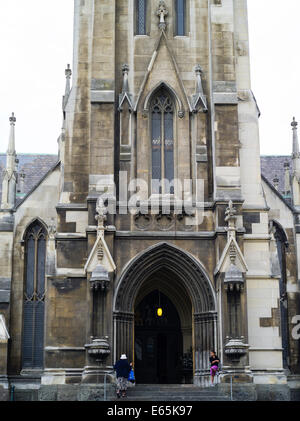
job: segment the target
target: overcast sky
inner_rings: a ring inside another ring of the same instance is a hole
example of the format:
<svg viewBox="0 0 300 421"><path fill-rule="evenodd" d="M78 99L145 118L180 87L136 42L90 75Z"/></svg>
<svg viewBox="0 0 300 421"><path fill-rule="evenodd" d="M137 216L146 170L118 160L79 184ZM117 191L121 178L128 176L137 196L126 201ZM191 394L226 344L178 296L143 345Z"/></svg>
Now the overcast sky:
<svg viewBox="0 0 300 421"><path fill-rule="evenodd" d="M62 123L61 101L65 85L64 70L67 63L72 63L73 9L73 0L0 0L0 50L1 54L0 77L0 152L6 151L9 129L8 117L13 110L17 116L16 137L16 152L31 153L57 153L57 141ZM300 120L300 26L299 22L300 12L300 0L248 0L251 63L252 87L262 114L260 120L261 154L290 154L292 145L290 124L294 115Z"/></svg>

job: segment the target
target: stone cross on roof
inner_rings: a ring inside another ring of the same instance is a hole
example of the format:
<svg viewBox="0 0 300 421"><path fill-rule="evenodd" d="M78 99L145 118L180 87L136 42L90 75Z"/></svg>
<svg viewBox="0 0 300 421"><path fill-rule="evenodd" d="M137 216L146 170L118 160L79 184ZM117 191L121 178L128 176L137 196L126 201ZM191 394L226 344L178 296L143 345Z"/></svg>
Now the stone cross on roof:
<svg viewBox="0 0 300 421"><path fill-rule="evenodd" d="M160 19L159 25L159 29L164 30L166 29L166 25L165 18L168 14L168 10L167 9L164 1L162 0L159 2L159 6L158 9L156 13L157 15Z"/></svg>
<svg viewBox="0 0 300 421"><path fill-rule="evenodd" d="M16 121L16 118L13 111L12 114L10 118L9 119L11 125L15 125Z"/></svg>

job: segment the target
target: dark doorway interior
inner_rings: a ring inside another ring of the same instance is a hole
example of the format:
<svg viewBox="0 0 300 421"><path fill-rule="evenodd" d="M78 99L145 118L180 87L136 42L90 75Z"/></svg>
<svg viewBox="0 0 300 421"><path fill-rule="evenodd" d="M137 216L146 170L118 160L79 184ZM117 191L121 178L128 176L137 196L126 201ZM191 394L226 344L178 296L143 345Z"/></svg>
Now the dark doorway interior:
<svg viewBox="0 0 300 421"><path fill-rule="evenodd" d="M137 306L135 310L135 371L137 383L149 383L172 384L180 383L182 375L182 363L183 343L180 319L177 310L169 298L165 295L157 290L155 290L147 295ZM163 313L161 317L156 314L160 303Z"/></svg>

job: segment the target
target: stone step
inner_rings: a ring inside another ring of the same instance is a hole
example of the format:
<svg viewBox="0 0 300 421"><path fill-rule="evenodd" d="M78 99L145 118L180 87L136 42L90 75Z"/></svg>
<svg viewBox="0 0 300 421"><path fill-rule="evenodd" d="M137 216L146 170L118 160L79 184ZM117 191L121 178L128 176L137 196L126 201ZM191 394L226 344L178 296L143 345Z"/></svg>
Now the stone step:
<svg viewBox="0 0 300 421"><path fill-rule="evenodd" d="M139 383L134 386L135 389L162 390L170 390L177 389L189 391L194 390L200 390L204 391L213 388L207 387L203 387L195 386L191 384L143 384ZM219 385L215 384L215 388L219 387L217 386Z"/></svg>
<svg viewBox="0 0 300 421"><path fill-rule="evenodd" d="M128 389L126 398L119 398L115 397L111 400L124 401L122 400L135 401L176 401L226 401L230 400L229 396L220 393L217 386L205 388L201 388L191 385L156 385L146 384L142 385L140 384Z"/></svg>
<svg viewBox="0 0 300 421"><path fill-rule="evenodd" d="M145 396L147 397L133 397L121 398L116 401L143 401L162 402L178 402L191 401L196 402L201 401L205 402L210 401L228 401L231 399L227 397L217 397L213 396L209 397L181 397L183 396L165 398L161 397L160 398L149 396ZM110 401L115 401L117 400L115 399L110 399Z"/></svg>
<svg viewBox="0 0 300 421"><path fill-rule="evenodd" d="M129 401L150 401L154 402L183 401L224 401L229 400L229 397L221 393L217 387L213 388L201 388L193 386L177 385L148 385L137 385L127 390L127 398L117 398L115 394L115 387L111 385L107 390L107 400L116 402ZM103 391L103 385L100 387L86 385L80 386L62 385L64 386L53 387L41 386L40 390L35 388L15 388L14 397L14 401L36 401L40 400L45 401L51 400L66 401L86 401L100 401L104 400Z"/></svg>
<svg viewBox="0 0 300 421"><path fill-rule="evenodd" d="M127 391L128 396L141 396L148 395L160 397L161 396L165 397L172 396L196 396L194 397L201 396L223 396L223 394L218 392L212 392L214 391L202 393L200 392L186 393L178 391L161 392L147 391L137 391L133 392L129 391L128 393Z"/></svg>
<svg viewBox="0 0 300 421"><path fill-rule="evenodd" d="M142 387L138 386L134 386L136 387L128 388L128 392L133 393L148 393L159 394L170 393L175 394L173 393L188 394L209 394L213 393L214 394L219 392L219 389L217 387L201 388L190 388L190 389L178 387L169 388L151 387L144 386Z"/></svg>

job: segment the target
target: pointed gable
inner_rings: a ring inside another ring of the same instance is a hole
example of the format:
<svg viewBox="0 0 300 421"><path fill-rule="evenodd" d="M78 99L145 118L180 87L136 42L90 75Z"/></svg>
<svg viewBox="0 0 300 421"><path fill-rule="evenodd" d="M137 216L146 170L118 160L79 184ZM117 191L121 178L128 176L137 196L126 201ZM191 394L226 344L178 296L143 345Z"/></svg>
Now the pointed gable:
<svg viewBox="0 0 300 421"><path fill-rule="evenodd" d="M164 83L169 90L171 90L176 99L180 116L182 116L187 108L190 112L192 109L190 102L181 79L176 61L170 47L164 31L162 31L158 40L143 81L135 106L135 112L139 107L146 111L149 101L149 99L156 90Z"/></svg>
<svg viewBox="0 0 300 421"><path fill-rule="evenodd" d="M99 263L98 254L97 255L99 246L102 246L103 252L103 257L101 263L109 273L114 272L116 268L116 266L108 248L107 244L103 236L99 235L97 239L85 265L85 271L88 273L92 273L93 271Z"/></svg>
<svg viewBox="0 0 300 421"><path fill-rule="evenodd" d="M235 238L231 237L228 241L224 249L221 257L218 263L214 272L215 275L219 273L224 273L229 269L231 265L230 252L232 248L234 248L235 254L235 264L239 270L243 273L245 273L248 271L248 267L244 257L240 248Z"/></svg>

